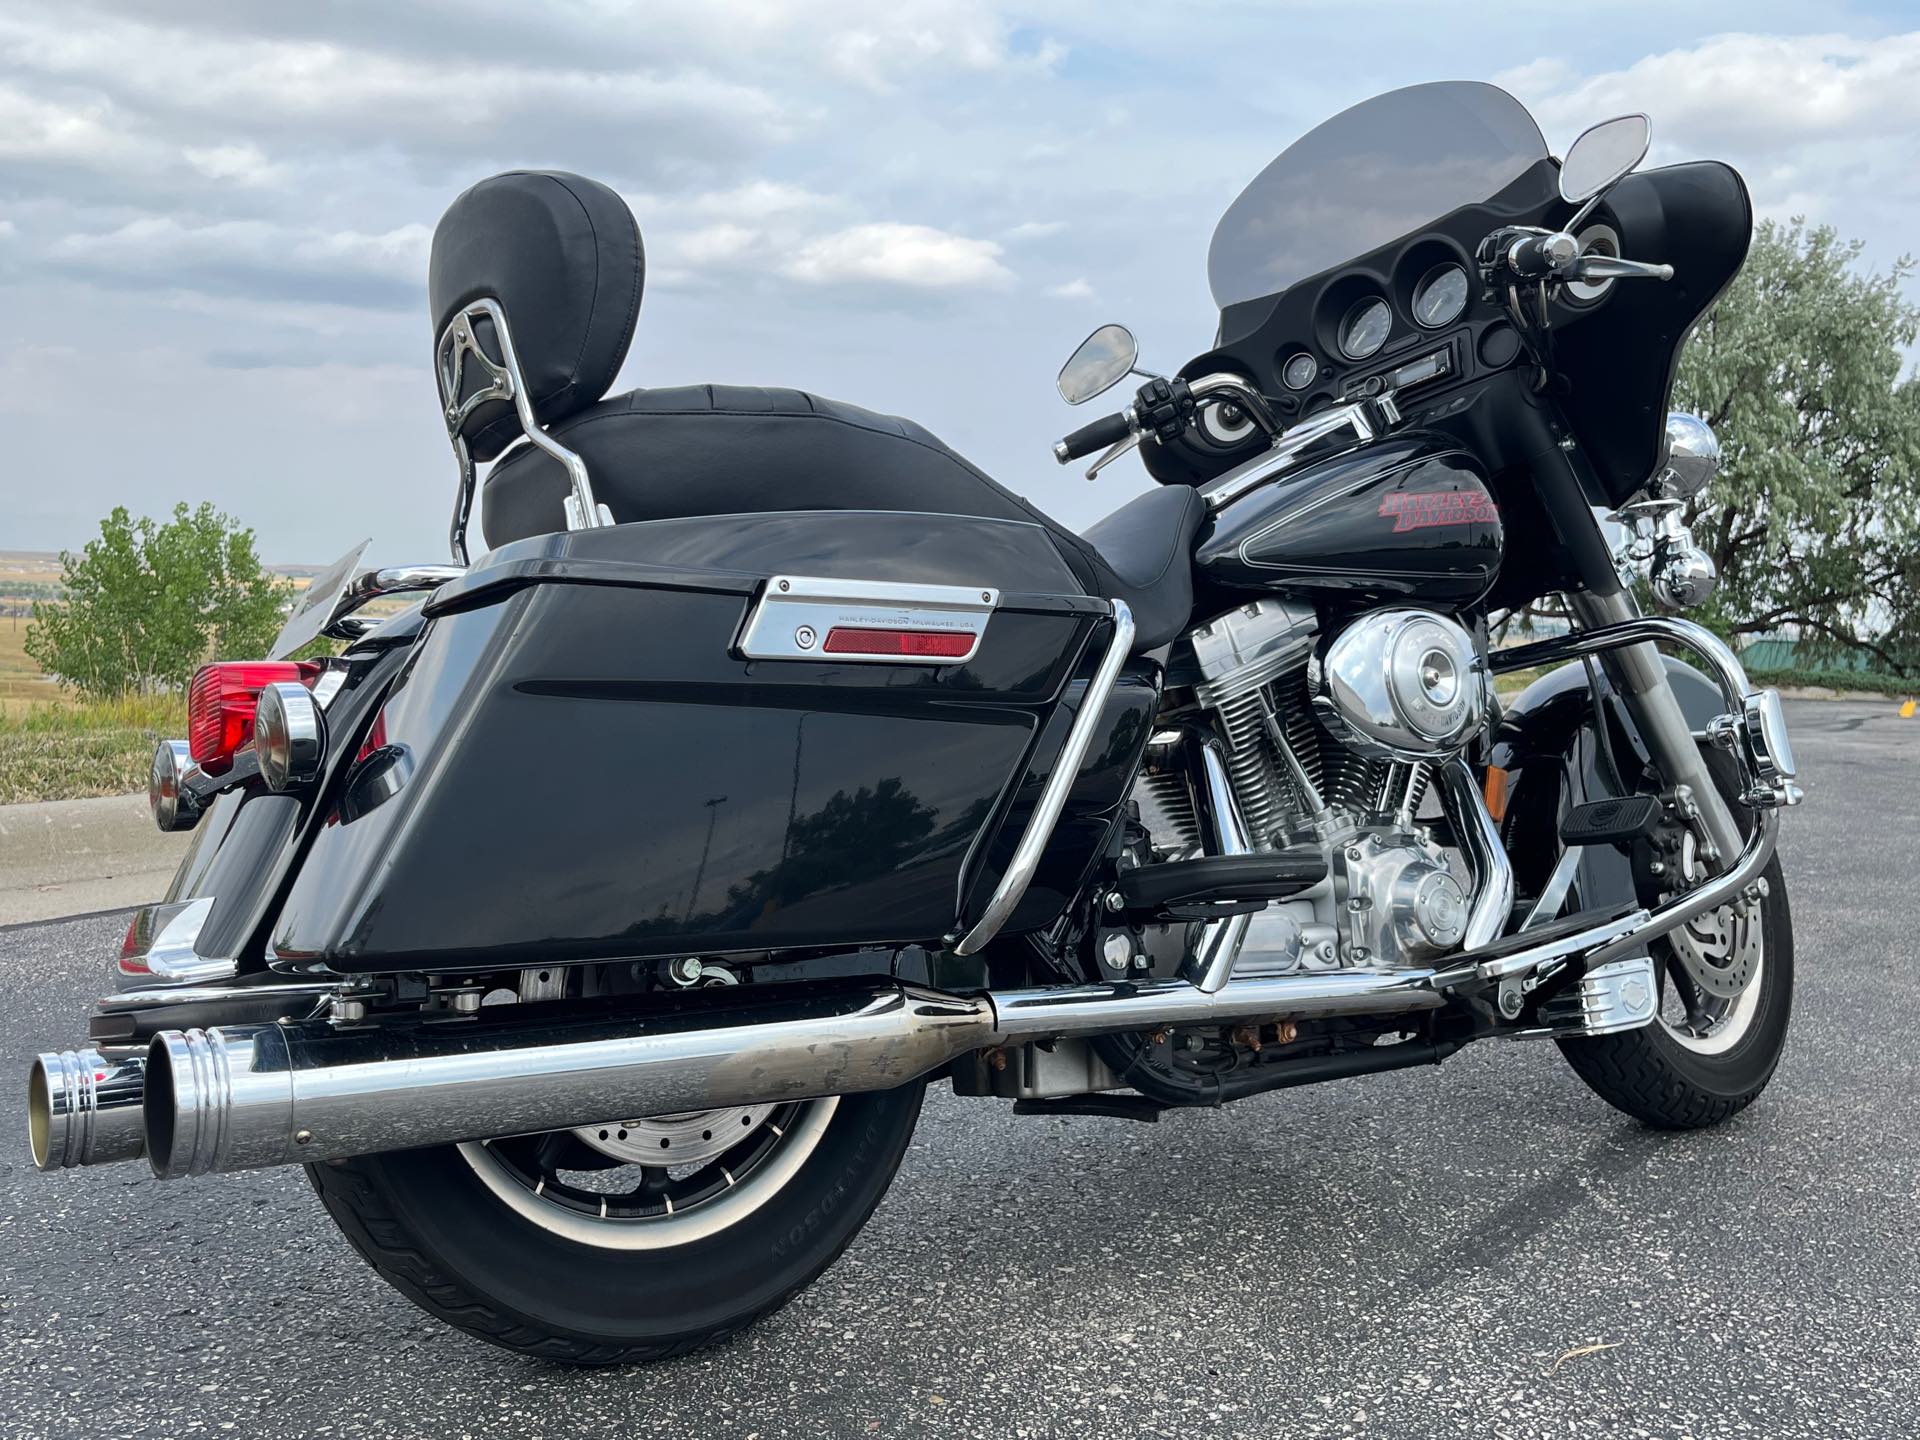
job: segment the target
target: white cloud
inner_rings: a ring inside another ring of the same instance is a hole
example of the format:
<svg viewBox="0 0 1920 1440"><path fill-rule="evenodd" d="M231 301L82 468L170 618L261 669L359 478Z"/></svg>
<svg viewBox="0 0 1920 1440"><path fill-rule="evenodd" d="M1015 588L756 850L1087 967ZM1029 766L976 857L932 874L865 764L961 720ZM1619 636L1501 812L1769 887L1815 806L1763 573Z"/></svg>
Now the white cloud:
<svg viewBox="0 0 1920 1440"><path fill-rule="evenodd" d="M1015 225L1004 232L1002 238L1010 243L1018 243L1049 238L1064 232L1068 228L1065 221L1034 222L1030 221Z"/></svg>
<svg viewBox="0 0 1920 1440"><path fill-rule="evenodd" d="M856 225L808 242L783 269L788 276L812 284L867 282L921 289L946 289L1005 286L1013 274L1000 262L1001 246L991 241L968 238L923 225L884 222Z"/></svg>
<svg viewBox="0 0 1920 1440"><path fill-rule="evenodd" d="M1045 293L1051 298L1072 301L1090 300L1095 293L1087 278L1079 277L1067 282L1049 287Z"/></svg>
<svg viewBox="0 0 1920 1440"><path fill-rule="evenodd" d="M284 176L286 167L273 163L257 145L242 143L186 148L183 153L186 160L195 170L212 180L231 181L243 185L263 185L277 182Z"/></svg>
<svg viewBox="0 0 1920 1440"><path fill-rule="evenodd" d="M146 215L109 231L72 233L55 242L48 253L58 262L83 271L167 283L170 279L219 284L217 277L226 276L229 290L272 289L308 290L313 279L345 281L354 279L424 286L431 230L415 223L379 233L344 230L298 229L261 220L230 220L196 223L168 215Z"/></svg>
<svg viewBox="0 0 1920 1440"><path fill-rule="evenodd" d="M1691 144L1749 149L1842 137L1899 136L1910 141L1920 118L1920 33L1869 39L1835 35L1723 34L1691 47L1645 56L1626 69L1578 78L1564 61L1537 62L1496 78L1534 105L1544 125L1573 132L1598 119L1633 109L1653 114L1657 131L1684 135Z"/></svg>

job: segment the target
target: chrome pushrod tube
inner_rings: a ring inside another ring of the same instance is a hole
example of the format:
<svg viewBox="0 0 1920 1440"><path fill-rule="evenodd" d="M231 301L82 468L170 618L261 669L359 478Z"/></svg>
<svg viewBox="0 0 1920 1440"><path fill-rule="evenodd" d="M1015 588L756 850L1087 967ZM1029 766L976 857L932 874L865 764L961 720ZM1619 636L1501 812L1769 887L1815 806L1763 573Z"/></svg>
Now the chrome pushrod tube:
<svg viewBox="0 0 1920 1440"><path fill-rule="evenodd" d="M975 925L952 946L958 955L973 955L991 941L1009 919L1028 889L1078 774L1119 673L1132 649L1136 629L1129 605L1116 598L1111 602L1113 633L1095 674L1088 684L1064 744L1011 861Z"/></svg>
<svg viewBox="0 0 1920 1440"><path fill-rule="evenodd" d="M1251 854L1252 846L1233 793L1222 748L1216 739L1197 740L1199 764L1198 787L1216 855L1235 856ZM1193 950L1181 965L1181 977L1209 996L1218 993L1228 982L1254 916L1244 912L1211 922L1203 927Z"/></svg>

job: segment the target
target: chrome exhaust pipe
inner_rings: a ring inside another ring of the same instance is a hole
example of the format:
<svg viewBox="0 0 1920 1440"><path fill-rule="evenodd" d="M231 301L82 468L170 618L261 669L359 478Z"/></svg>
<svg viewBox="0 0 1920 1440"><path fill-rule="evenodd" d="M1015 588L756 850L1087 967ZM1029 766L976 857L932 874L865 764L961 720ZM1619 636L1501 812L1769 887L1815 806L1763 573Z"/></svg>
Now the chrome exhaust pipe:
<svg viewBox="0 0 1920 1440"><path fill-rule="evenodd" d="M149 1049L145 1117L146 1153L161 1178L298 1163L580 1126L618 1115L655 1114L787 1101L894 1088L973 1050L1028 1037L1116 1032L1165 1024L1209 1024L1256 1017L1316 1017L1437 1008L1444 1000L1431 986L1432 971L1295 975L1234 981L1212 995L1183 980L1033 989L968 998L892 983L852 991L640 1017L595 1017L540 1025L451 1022L343 1031L312 1022L161 1032Z"/></svg>
<svg viewBox="0 0 1920 1440"><path fill-rule="evenodd" d="M29 1073L28 1116L29 1143L35 1166L44 1171L138 1159L145 1151L142 1118L146 1057L138 1052L105 1054L92 1048L40 1054L35 1059Z"/></svg>

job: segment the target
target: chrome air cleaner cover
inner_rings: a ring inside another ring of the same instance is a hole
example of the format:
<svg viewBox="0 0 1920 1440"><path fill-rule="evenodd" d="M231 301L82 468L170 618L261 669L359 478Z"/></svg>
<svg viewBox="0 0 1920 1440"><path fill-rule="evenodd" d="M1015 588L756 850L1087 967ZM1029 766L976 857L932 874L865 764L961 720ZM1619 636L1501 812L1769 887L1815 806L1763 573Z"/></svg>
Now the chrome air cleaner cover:
<svg viewBox="0 0 1920 1440"><path fill-rule="evenodd" d="M1432 611L1402 608L1371 612L1350 623L1310 664L1309 674L1316 711L1331 731L1353 748L1372 757L1404 761L1427 760L1458 753L1485 724L1490 708L1491 680L1471 634L1455 621Z"/></svg>

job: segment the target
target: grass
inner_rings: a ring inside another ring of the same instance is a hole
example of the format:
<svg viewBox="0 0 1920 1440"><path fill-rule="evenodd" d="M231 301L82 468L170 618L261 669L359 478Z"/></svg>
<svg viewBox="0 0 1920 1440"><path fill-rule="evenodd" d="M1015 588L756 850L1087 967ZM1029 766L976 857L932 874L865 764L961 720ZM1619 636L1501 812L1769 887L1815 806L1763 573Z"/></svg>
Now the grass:
<svg viewBox="0 0 1920 1440"><path fill-rule="evenodd" d="M145 789L153 751L160 738L185 735L185 696L131 697L116 701L86 701L42 675L23 647L30 622L18 617L0 617L0 804L120 794Z"/></svg>
<svg viewBox="0 0 1920 1440"><path fill-rule="evenodd" d="M1748 671L1750 679L1757 685L1780 688L1799 687L1817 687L1840 691L1880 694L1894 698L1912 698L1920 695L1920 677L1903 678L1866 671L1812 669L1758 670Z"/></svg>
<svg viewBox="0 0 1920 1440"><path fill-rule="evenodd" d="M144 789L154 749L160 738L185 734L185 697L164 695L95 703L66 697L52 703L41 703L0 712L0 804L120 794Z"/></svg>

